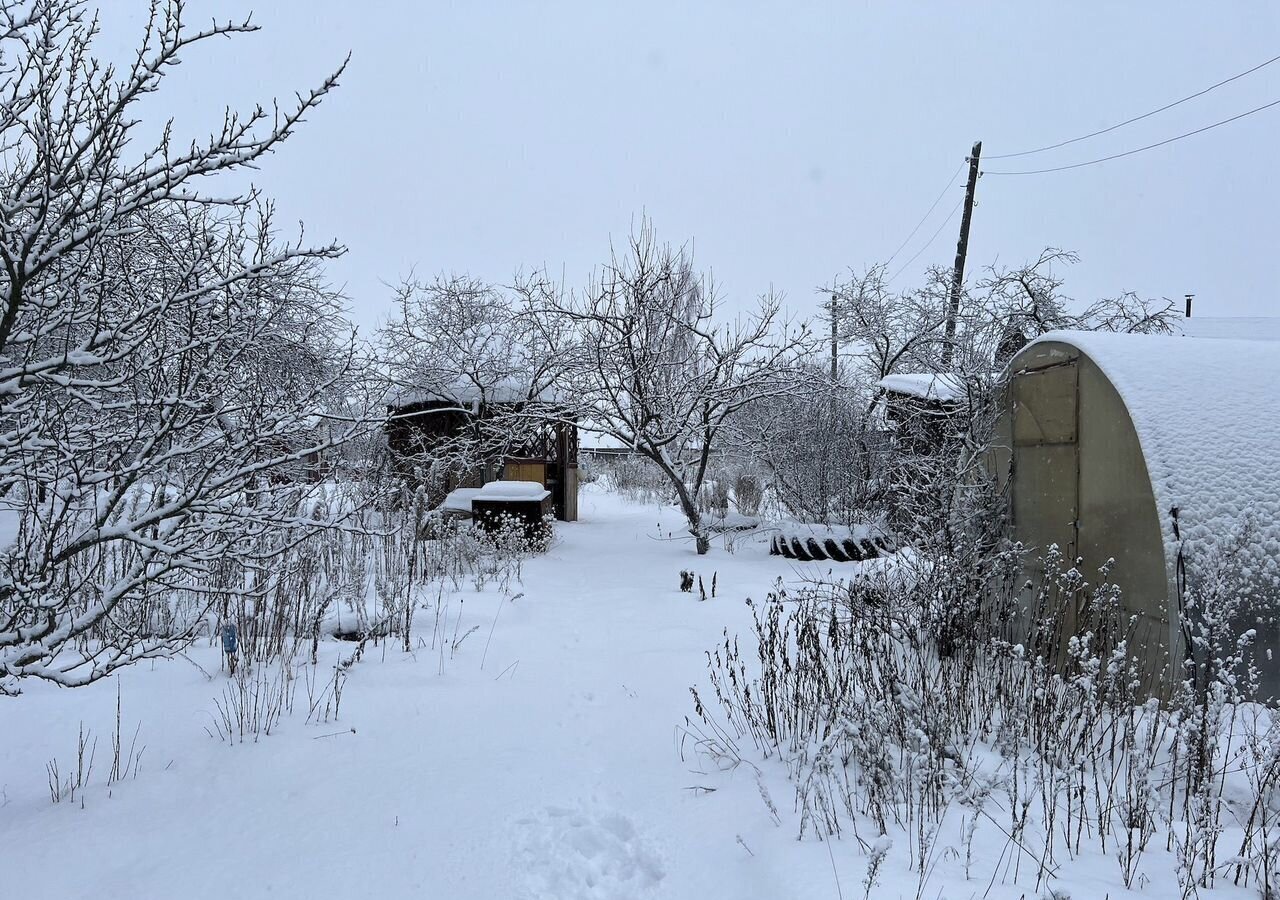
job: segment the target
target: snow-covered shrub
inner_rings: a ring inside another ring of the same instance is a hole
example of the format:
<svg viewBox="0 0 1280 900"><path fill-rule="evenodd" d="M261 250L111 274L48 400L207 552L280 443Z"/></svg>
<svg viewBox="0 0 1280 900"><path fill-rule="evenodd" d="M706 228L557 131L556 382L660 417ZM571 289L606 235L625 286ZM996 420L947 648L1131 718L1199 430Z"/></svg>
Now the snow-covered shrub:
<svg viewBox="0 0 1280 900"><path fill-rule="evenodd" d="M881 472L884 442L868 411L872 391L866 383L853 386L834 382L818 363L791 373L792 387L783 395L765 399L741 411L737 425L739 446L749 448L754 465L748 474L762 474L770 487L767 498L773 502L769 515L825 524L852 525L865 515L865 510L879 502L886 488Z"/></svg>
<svg viewBox="0 0 1280 900"><path fill-rule="evenodd" d="M587 485L597 483L601 478L602 474L596 456L589 454L581 454L579 460L577 470L578 485Z"/></svg>
<svg viewBox="0 0 1280 900"><path fill-rule="evenodd" d="M724 479L708 479L699 495L698 506L702 513L723 519L728 513L730 498L730 489L728 481Z"/></svg>
<svg viewBox="0 0 1280 900"><path fill-rule="evenodd" d="M1229 626L1238 619L1238 581L1224 575L1195 579L1197 594L1185 602L1189 632L1204 651L1190 654L1186 677L1161 698L1132 654L1134 622L1125 613L1108 564L1090 581L1052 548L1042 561L1045 574L1028 587L1011 578L1008 590L983 593L957 615L946 599L973 588L973 574L956 571L957 559L932 560L906 577L813 582L791 592L779 585L754 611L754 631L746 642L729 636L709 653L709 690L693 688L699 749L733 765L767 766L778 759L794 785L797 832L802 837L894 835L923 883L940 856L985 880L1002 877L1041 892L1080 854L1099 853L1114 860L1124 885L1137 891L1157 873L1173 874L1184 897L1226 878L1272 897L1277 881L1277 826L1280 821L1280 738L1246 662L1252 635ZM995 555L983 574L987 586L1019 570L1015 553ZM1004 847L1005 865L974 850L993 841Z"/></svg>
<svg viewBox="0 0 1280 900"><path fill-rule="evenodd" d="M751 474L745 473L739 473L735 481L733 490L734 502L738 512L745 516L754 517L759 514L763 498L762 487L759 478Z"/></svg>
<svg viewBox="0 0 1280 900"><path fill-rule="evenodd" d="M216 714L211 716L213 731L221 740L231 743L257 742L261 737L269 736L272 730L286 714L291 713L296 689L296 681L292 665L288 662L278 662L272 665L254 666L241 666L224 689L222 697L214 700Z"/></svg>
<svg viewBox="0 0 1280 900"><path fill-rule="evenodd" d="M602 481L613 491L637 503L671 503L674 499L674 491L664 473L651 460L636 454L601 454L593 458L593 465L599 470Z"/></svg>
<svg viewBox="0 0 1280 900"><path fill-rule="evenodd" d="M330 468L329 453L364 430L354 340L341 323L341 301L326 285L321 263L342 253L338 245L312 247L277 234L269 202L212 180L224 173L254 168L285 141L336 85L337 72L272 115L262 108L222 115L204 137L179 146L167 129L153 129L155 143L139 144L135 129L148 99L193 47L255 29L247 22L190 27L177 0L153 3L143 43L120 70L99 54L97 20L81 0L4 6L0 76L0 204L8 211L0 243L5 265L0 277L0 493L14 533L0 564L0 693L15 692L27 677L80 687L137 660L172 655L193 639L210 609L242 590L244 573L274 568L289 544L278 536L330 524L297 515L293 497L279 485L307 481Z"/></svg>

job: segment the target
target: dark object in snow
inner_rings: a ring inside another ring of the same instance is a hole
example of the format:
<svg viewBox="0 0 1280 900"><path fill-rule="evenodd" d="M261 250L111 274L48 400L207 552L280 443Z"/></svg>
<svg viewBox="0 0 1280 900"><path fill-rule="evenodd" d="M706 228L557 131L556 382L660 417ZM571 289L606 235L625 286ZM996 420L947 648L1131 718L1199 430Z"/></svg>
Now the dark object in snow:
<svg viewBox="0 0 1280 900"><path fill-rule="evenodd" d="M680 589L682 592L691 593L693 588L694 580L694 573L689 571L682 570L680 573Z"/></svg>
<svg viewBox="0 0 1280 900"><path fill-rule="evenodd" d="M230 674L234 675L236 667L238 650L238 631L235 624L230 623L223 625L221 631L221 640L223 652L227 657L228 665Z"/></svg>
<svg viewBox="0 0 1280 900"><path fill-rule="evenodd" d="M700 598L700 601L705 601L709 598L704 583L701 576L697 576L697 581ZM717 579L718 573L713 573L711 585L711 590L710 597L715 599L717 587ZM681 574L688 574L691 580L694 576L693 572Z"/></svg>
<svg viewBox="0 0 1280 900"><path fill-rule="evenodd" d="M860 526L854 529L825 528L821 526L800 526L793 530L782 530L771 539L770 554L803 561L829 560L839 562L852 562L878 558L895 552L898 548L896 541L886 532L881 529L868 526Z"/></svg>

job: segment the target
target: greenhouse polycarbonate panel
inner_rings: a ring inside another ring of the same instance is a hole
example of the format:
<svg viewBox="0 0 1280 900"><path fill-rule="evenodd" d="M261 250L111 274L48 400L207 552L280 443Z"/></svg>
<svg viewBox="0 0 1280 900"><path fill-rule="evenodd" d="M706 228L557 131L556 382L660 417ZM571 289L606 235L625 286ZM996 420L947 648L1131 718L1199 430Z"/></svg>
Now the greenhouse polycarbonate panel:
<svg viewBox="0 0 1280 900"><path fill-rule="evenodd" d="M1014 418L1013 437L1015 446L1074 443L1077 438L1077 366L1073 363L1020 373L1013 378Z"/></svg>

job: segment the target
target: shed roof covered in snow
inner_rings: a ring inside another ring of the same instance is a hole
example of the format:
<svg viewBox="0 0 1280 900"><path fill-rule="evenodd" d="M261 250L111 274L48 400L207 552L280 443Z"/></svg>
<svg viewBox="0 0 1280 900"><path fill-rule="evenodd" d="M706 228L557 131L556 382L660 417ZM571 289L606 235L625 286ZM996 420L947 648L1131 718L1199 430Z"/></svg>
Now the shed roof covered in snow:
<svg viewBox="0 0 1280 900"><path fill-rule="evenodd" d="M876 386L888 392L944 403L962 400L966 395L967 390L965 382L961 376L950 373L903 373L889 375L879 381Z"/></svg>
<svg viewBox="0 0 1280 900"><path fill-rule="evenodd" d="M1074 346L1093 360L1115 387L1130 415L1146 463L1166 544L1174 542L1170 510L1177 507L1181 536L1203 545L1232 534L1248 517L1270 565L1280 560L1280 389L1280 345L1274 341L1195 338L1090 332L1049 332L1033 343L1057 342Z"/></svg>
<svg viewBox="0 0 1280 900"><path fill-rule="evenodd" d="M537 482L509 480L500 480L486 483L471 499L476 500L506 502L529 501L540 501L550 496L550 491L545 488L543 484Z"/></svg>

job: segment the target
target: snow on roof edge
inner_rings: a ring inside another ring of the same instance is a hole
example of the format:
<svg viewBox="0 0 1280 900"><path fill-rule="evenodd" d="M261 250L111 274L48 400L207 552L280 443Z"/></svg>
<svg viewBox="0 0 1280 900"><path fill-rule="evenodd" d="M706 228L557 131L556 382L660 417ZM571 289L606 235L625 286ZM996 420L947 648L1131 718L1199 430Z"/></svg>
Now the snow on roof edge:
<svg viewBox="0 0 1280 900"><path fill-rule="evenodd" d="M900 373L886 376L877 382L877 387L889 392L912 396L922 399L949 402L963 399L967 393L967 387L963 378L955 373Z"/></svg>
<svg viewBox="0 0 1280 900"><path fill-rule="evenodd" d="M1177 554L1170 509L1177 507L1180 534L1193 546L1211 546L1234 535L1247 519L1255 526L1259 560L1268 572L1280 574L1280 467L1273 462L1280 453L1280 346L1275 341L1074 331L1048 332L1029 344L1055 342L1072 346L1096 364L1118 392L1135 430L1151 482L1168 562Z"/></svg>

